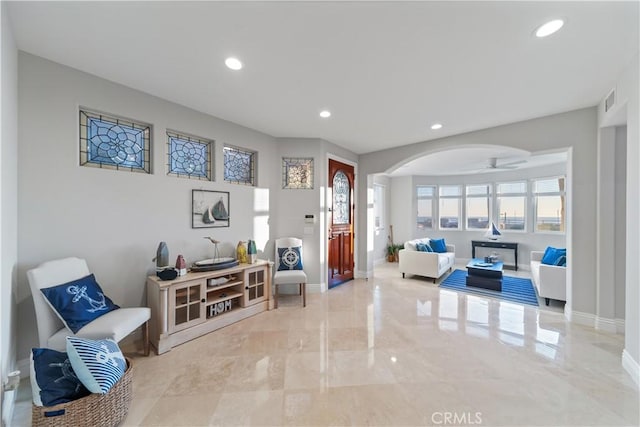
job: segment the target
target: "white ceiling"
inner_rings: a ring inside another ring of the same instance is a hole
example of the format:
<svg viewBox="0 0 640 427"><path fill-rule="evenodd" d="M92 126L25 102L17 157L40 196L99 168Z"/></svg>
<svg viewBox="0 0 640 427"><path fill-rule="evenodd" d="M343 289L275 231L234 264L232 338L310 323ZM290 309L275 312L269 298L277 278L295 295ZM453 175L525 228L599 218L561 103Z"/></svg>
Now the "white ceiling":
<svg viewBox="0 0 640 427"><path fill-rule="evenodd" d="M497 173L517 169L524 169L566 162L567 158L567 151L548 153L533 153L523 150L499 146L483 146L481 147L468 147L438 152L409 161L388 174L393 177L415 175L441 176L448 175L473 175L489 173Z"/></svg>
<svg viewBox="0 0 640 427"><path fill-rule="evenodd" d="M595 105L610 91L620 72L638 52L638 2L231 2L14 2L9 7L17 48L274 136L323 138L359 154ZM564 29L546 39L537 39L531 34L538 25L555 16L567 19ZM224 67L224 59L233 54L246 64L242 71L233 72ZM328 119L320 119L317 113L326 108L334 114ZM437 132L429 128L436 121L445 126Z"/></svg>

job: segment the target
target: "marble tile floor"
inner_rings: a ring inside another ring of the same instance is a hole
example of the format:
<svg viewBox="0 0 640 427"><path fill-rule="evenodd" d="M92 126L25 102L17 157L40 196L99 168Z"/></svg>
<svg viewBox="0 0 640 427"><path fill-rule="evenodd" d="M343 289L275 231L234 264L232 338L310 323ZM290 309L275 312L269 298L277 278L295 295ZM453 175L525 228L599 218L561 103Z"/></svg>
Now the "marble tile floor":
<svg viewBox="0 0 640 427"><path fill-rule="evenodd" d="M410 277L402 279L395 263L376 266L375 278L351 281L322 294L309 294L305 309L297 296L281 296L279 309L266 312L184 344L162 355L141 356L133 345L122 346L135 363L133 402L124 426L202 426L213 425L312 426L373 425L418 426L474 425L491 426L636 426L640 423L638 389L621 365L624 337L566 322L559 306L537 308L444 290L425 279ZM30 426L30 393L27 382L21 385L13 426Z"/></svg>

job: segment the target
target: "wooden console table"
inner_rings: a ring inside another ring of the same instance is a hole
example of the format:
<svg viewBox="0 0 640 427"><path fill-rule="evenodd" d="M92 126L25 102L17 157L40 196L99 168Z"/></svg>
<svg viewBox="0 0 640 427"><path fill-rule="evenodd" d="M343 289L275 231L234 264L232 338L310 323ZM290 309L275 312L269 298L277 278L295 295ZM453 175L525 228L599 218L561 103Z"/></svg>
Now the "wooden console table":
<svg viewBox="0 0 640 427"><path fill-rule="evenodd" d="M514 254L515 265L509 265L505 264L504 267L506 269L518 270L518 243L511 242L491 241L480 241L472 240L472 258L476 258L476 247L483 247L501 249L506 249L513 250Z"/></svg>
<svg viewBox="0 0 640 427"><path fill-rule="evenodd" d="M158 355L169 351L172 347L259 313L273 308L273 299L271 295L271 262L259 260L253 264L241 264L230 268L205 272L190 272L185 275L169 281L162 281L156 276L148 276L147 281L147 302L151 309L150 330L150 340Z"/></svg>

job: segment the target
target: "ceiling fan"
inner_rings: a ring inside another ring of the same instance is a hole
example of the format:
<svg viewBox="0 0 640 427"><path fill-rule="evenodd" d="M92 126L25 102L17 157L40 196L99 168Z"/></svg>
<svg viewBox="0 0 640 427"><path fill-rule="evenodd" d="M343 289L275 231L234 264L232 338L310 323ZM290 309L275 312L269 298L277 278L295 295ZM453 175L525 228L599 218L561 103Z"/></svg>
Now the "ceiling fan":
<svg viewBox="0 0 640 427"><path fill-rule="evenodd" d="M486 166L482 167L478 167L471 169L466 170L466 172L487 172L495 170L506 170L517 169L519 164L526 163L525 159L504 163L498 163L498 157L489 157Z"/></svg>
<svg viewBox="0 0 640 427"><path fill-rule="evenodd" d="M526 163L525 159L510 162L501 164L498 164L498 158L496 157L492 157L488 159L488 165L484 168L487 169L516 169L518 164Z"/></svg>

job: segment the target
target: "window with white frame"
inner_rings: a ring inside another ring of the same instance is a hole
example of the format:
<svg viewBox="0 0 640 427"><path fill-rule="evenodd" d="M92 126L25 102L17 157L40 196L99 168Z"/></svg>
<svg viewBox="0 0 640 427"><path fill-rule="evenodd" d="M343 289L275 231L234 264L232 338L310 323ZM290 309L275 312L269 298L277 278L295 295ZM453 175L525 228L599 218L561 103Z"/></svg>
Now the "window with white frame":
<svg viewBox="0 0 640 427"><path fill-rule="evenodd" d="M551 178L539 179L533 181L533 193L535 208L535 213L534 232L565 232L566 217L565 208L565 176Z"/></svg>
<svg viewBox="0 0 640 427"><path fill-rule="evenodd" d="M508 182L496 184L496 202L498 217L498 228L501 230L509 230L526 231L526 215L527 183L524 181L517 182Z"/></svg>
<svg viewBox="0 0 640 427"><path fill-rule="evenodd" d="M385 186L378 184L374 184L374 221L375 229L378 230L384 229L385 225L385 217L384 213L385 209Z"/></svg>
<svg viewBox="0 0 640 427"><path fill-rule="evenodd" d="M439 188L439 225L441 229L460 229L461 220L462 185L441 185Z"/></svg>
<svg viewBox="0 0 640 427"><path fill-rule="evenodd" d="M433 229L433 206L435 198L435 186L425 185L418 185L416 188L417 212L416 224L418 229Z"/></svg>
<svg viewBox="0 0 640 427"><path fill-rule="evenodd" d="M489 222L491 210L490 208L491 202L491 185L487 184L466 185L466 229L485 229L489 226Z"/></svg>

